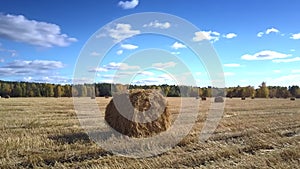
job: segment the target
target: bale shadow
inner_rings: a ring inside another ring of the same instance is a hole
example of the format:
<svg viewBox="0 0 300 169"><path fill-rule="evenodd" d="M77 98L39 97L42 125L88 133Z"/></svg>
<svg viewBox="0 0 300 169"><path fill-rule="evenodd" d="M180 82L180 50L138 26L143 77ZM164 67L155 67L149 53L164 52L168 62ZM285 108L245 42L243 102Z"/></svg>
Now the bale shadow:
<svg viewBox="0 0 300 169"><path fill-rule="evenodd" d="M99 140L103 141L108 139L113 136L112 132L103 131L97 132L91 132L88 134L84 132L70 133L59 135L54 135L48 136L48 138L55 141L59 143L66 144L83 143L87 144L88 143L93 143L94 141L89 137L92 136L93 138L97 138L97 140Z"/></svg>

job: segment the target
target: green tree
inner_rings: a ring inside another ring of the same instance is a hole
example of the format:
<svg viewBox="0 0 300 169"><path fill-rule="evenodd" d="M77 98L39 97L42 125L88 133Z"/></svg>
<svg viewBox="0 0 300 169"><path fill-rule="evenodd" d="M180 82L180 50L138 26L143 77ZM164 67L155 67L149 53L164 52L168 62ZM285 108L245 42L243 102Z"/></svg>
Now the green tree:
<svg viewBox="0 0 300 169"><path fill-rule="evenodd" d="M45 87L45 96L48 97L53 97L54 95L54 89L53 91L54 88L52 84L46 84Z"/></svg>
<svg viewBox="0 0 300 169"><path fill-rule="evenodd" d="M56 85L54 89L54 97L61 97L62 95L62 89L60 85Z"/></svg>
<svg viewBox="0 0 300 169"><path fill-rule="evenodd" d="M15 97L22 97L22 89L20 85L20 83L15 84L15 87L13 88L13 92L12 93L14 94L11 94Z"/></svg>
<svg viewBox="0 0 300 169"><path fill-rule="evenodd" d="M258 88L257 96L261 98L268 98L269 96L269 90L267 86L266 87L266 82L262 82L262 83L259 89Z"/></svg>

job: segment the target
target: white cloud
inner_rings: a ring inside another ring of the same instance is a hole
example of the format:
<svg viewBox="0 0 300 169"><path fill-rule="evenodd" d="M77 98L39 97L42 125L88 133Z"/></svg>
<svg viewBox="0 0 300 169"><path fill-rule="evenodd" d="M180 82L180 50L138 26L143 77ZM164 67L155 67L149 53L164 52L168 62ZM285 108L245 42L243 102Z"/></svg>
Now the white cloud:
<svg viewBox="0 0 300 169"><path fill-rule="evenodd" d="M213 31L198 31L200 32L195 32L194 34L195 36L193 37L193 41L198 42L198 41L207 40L215 42L219 40L220 34L220 33Z"/></svg>
<svg viewBox="0 0 300 169"><path fill-rule="evenodd" d="M94 56L100 56L100 53L94 52L93 52L89 55Z"/></svg>
<svg viewBox="0 0 300 169"><path fill-rule="evenodd" d="M44 47L49 47L58 46L62 47L70 45L72 42L76 42L78 40L75 38L69 37L65 34L62 34L59 26L55 24L45 22L41 22L33 20L29 20L22 15L11 15L7 14L7 15L0 14L0 38L8 39L19 42L27 43L33 45Z"/></svg>
<svg viewBox="0 0 300 169"><path fill-rule="evenodd" d="M240 67L242 65L235 63L232 63L228 64L224 64L225 67Z"/></svg>
<svg viewBox="0 0 300 169"><path fill-rule="evenodd" d="M181 53L179 52L171 52L172 55L179 55Z"/></svg>
<svg viewBox="0 0 300 169"><path fill-rule="evenodd" d="M229 33L223 36L226 37L224 38L231 39L236 37L238 36L234 33Z"/></svg>
<svg viewBox="0 0 300 169"><path fill-rule="evenodd" d="M224 72L224 76L234 76L235 74L236 73L230 72Z"/></svg>
<svg viewBox="0 0 300 169"><path fill-rule="evenodd" d="M271 78L268 82L268 84L275 86L287 86L298 85L300 82L300 74L291 74L289 75L283 76L276 78Z"/></svg>
<svg viewBox="0 0 300 169"><path fill-rule="evenodd" d="M176 63L171 61L172 62L160 63L156 63L152 64L152 66L158 68L163 69L171 67L175 67L176 65Z"/></svg>
<svg viewBox="0 0 300 169"><path fill-rule="evenodd" d="M194 73L198 76L202 75L202 73L200 72L196 72Z"/></svg>
<svg viewBox="0 0 300 169"><path fill-rule="evenodd" d="M0 59L0 63L2 63L6 61L4 59Z"/></svg>
<svg viewBox="0 0 300 169"><path fill-rule="evenodd" d="M98 67L96 68L90 69L89 72L107 72L108 70L106 68Z"/></svg>
<svg viewBox="0 0 300 169"><path fill-rule="evenodd" d="M178 42L176 42L171 46L173 49L177 49L176 50L181 48L185 48L187 47L183 44Z"/></svg>
<svg viewBox="0 0 300 169"><path fill-rule="evenodd" d="M110 62L109 64L104 66L105 69L110 70L119 70L117 69L122 70L136 70L141 68L138 66L131 66L125 63L120 63Z"/></svg>
<svg viewBox="0 0 300 169"><path fill-rule="evenodd" d="M274 73L281 73L281 70L273 70Z"/></svg>
<svg viewBox="0 0 300 169"><path fill-rule="evenodd" d="M123 54L123 50L119 50L115 53L118 55L119 55Z"/></svg>
<svg viewBox="0 0 300 169"><path fill-rule="evenodd" d="M300 33L296 33L298 34L292 34L290 38L296 40L300 39Z"/></svg>
<svg viewBox="0 0 300 169"><path fill-rule="evenodd" d="M290 72L292 73L300 73L300 69L295 69Z"/></svg>
<svg viewBox="0 0 300 169"><path fill-rule="evenodd" d="M90 72L106 72L110 70L138 70L141 68L138 66L131 66L125 63L121 63L111 62L110 63L101 67L99 67L88 70Z"/></svg>
<svg viewBox="0 0 300 169"><path fill-rule="evenodd" d="M129 1L119 1L118 5L124 9L132 9L136 7L139 3L139 0L133 0Z"/></svg>
<svg viewBox="0 0 300 169"><path fill-rule="evenodd" d="M111 29L108 30L108 33L110 37L114 39L114 43L115 41L116 43L122 41L124 39L129 38L135 35L140 34L140 30L132 30L132 28L130 24L128 24L118 23L115 28Z"/></svg>
<svg viewBox="0 0 300 169"><path fill-rule="evenodd" d="M23 81L30 82L32 81L32 77L30 75L29 77L24 77L23 79L25 80Z"/></svg>
<svg viewBox="0 0 300 169"><path fill-rule="evenodd" d="M294 49L290 49L291 52L295 52L297 50Z"/></svg>
<svg viewBox="0 0 300 169"><path fill-rule="evenodd" d="M275 63L284 63L295 62L300 61L300 57L294 57L296 58L283 59L279 59L271 60Z"/></svg>
<svg viewBox="0 0 300 169"><path fill-rule="evenodd" d="M264 33L263 32L259 32L258 34L257 32L257 37L262 37Z"/></svg>
<svg viewBox="0 0 300 169"><path fill-rule="evenodd" d="M144 71L137 73L138 75L149 76L153 76L155 74L153 72L147 71Z"/></svg>
<svg viewBox="0 0 300 169"><path fill-rule="evenodd" d="M273 27L268 29L264 32L259 32L257 35L257 37L262 37L265 33L267 35L271 33L277 33L281 32L277 29ZM281 36L284 36L284 34L281 34Z"/></svg>
<svg viewBox="0 0 300 169"><path fill-rule="evenodd" d="M167 29L171 27L171 24L168 22L161 23L156 20L152 22L151 22L148 24L144 24L143 27L150 27L163 29Z"/></svg>
<svg viewBox="0 0 300 169"><path fill-rule="evenodd" d="M121 48L129 50L133 50L138 48L138 46L130 44L121 44Z"/></svg>
<svg viewBox="0 0 300 169"><path fill-rule="evenodd" d="M280 31L278 29L274 28L270 28L268 29L267 29L265 33L267 34L274 33L279 33Z"/></svg>
<svg viewBox="0 0 300 169"><path fill-rule="evenodd" d="M0 76L9 76L30 75L30 76L38 74L48 74L51 72L50 71L59 69L64 67L64 65L63 63L59 61L39 60L28 61L24 60L16 60L11 62L10 62L0 68Z"/></svg>
<svg viewBox="0 0 300 169"><path fill-rule="evenodd" d="M242 56L241 55L241 59L246 60L264 60L281 59L286 58L290 56L290 54L286 54L273 51L267 50L263 51L261 51L252 55L248 54L246 54Z"/></svg>
<svg viewBox="0 0 300 169"><path fill-rule="evenodd" d="M135 80L132 82L133 84L142 85L151 85L168 84L176 84L171 76L167 74L163 74L159 75L150 77L137 80Z"/></svg>

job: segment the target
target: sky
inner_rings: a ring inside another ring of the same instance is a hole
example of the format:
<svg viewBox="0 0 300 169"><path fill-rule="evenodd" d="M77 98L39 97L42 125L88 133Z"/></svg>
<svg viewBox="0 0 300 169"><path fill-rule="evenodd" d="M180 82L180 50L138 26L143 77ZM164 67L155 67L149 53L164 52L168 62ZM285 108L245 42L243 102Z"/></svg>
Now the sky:
<svg viewBox="0 0 300 169"><path fill-rule="evenodd" d="M99 1L95 0L81 1L43 0L39 1L31 0L1 0L0 11L0 80L38 82L57 83L66 84L76 82L106 82L140 84L180 84L195 85L203 87L213 84L214 80L209 72L212 66L202 61L192 47L194 45L202 46L205 41L212 46L202 53L214 51L218 58L216 62L213 58L209 63L222 68L226 86L250 86L258 87L263 81L272 86L283 86L300 85L300 1L296 0L263 0L229 0L225 1L219 0L163 0L107 0ZM143 18L139 20L129 19L130 15L144 12L154 12L168 14L176 16L197 27L198 31L190 32L184 29L185 25L174 22L174 20L166 18ZM168 33L175 30L186 37L182 39L158 34L143 34L145 30ZM81 79L74 76L78 69L83 73ZM79 66L83 61L87 62L84 68ZM111 48L104 50L108 44L112 44ZM119 18L129 16L127 21ZM93 77L85 80L84 77Z"/></svg>

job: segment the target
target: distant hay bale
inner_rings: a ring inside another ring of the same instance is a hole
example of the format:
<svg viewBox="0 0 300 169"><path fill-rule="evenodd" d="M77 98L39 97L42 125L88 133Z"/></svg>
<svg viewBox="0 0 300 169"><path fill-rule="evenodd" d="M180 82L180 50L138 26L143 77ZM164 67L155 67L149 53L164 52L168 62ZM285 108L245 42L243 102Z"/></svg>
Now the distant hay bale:
<svg viewBox="0 0 300 169"><path fill-rule="evenodd" d="M291 101L295 101L297 99L295 97L291 97L290 99Z"/></svg>
<svg viewBox="0 0 300 169"><path fill-rule="evenodd" d="M10 97L11 96L7 95L3 98L9 99Z"/></svg>
<svg viewBox="0 0 300 169"><path fill-rule="evenodd" d="M122 93L114 95L112 100L109 103L106 108L105 115L105 120L112 128L121 133L130 137L144 137L151 136L160 132L165 131L171 126L171 115L167 108L167 100L156 90L132 90L128 93Z"/></svg>
<svg viewBox="0 0 300 169"><path fill-rule="evenodd" d="M108 99L110 97L107 95L103 97L107 98L105 99Z"/></svg>
<svg viewBox="0 0 300 169"><path fill-rule="evenodd" d="M246 97L241 97L241 100L246 100Z"/></svg>
<svg viewBox="0 0 300 169"><path fill-rule="evenodd" d="M251 99L255 99L254 95L253 97L252 95Z"/></svg>
<svg viewBox="0 0 300 169"><path fill-rule="evenodd" d="M96 97L95 96L91 96L91 99L95 99Z"/></svg>
<svg viewBox="0 0 300 169"><path fill-rule="evenodd" d="M214 102L220 103L224 102L224 98L220 96L216 97L215 96Z"/></svg>
<svg viewBox="0 0 300 169"><path fill-rule="evenodd" d="M201 100L205 101L206 99L206 97L202 97Z"/></svg>

